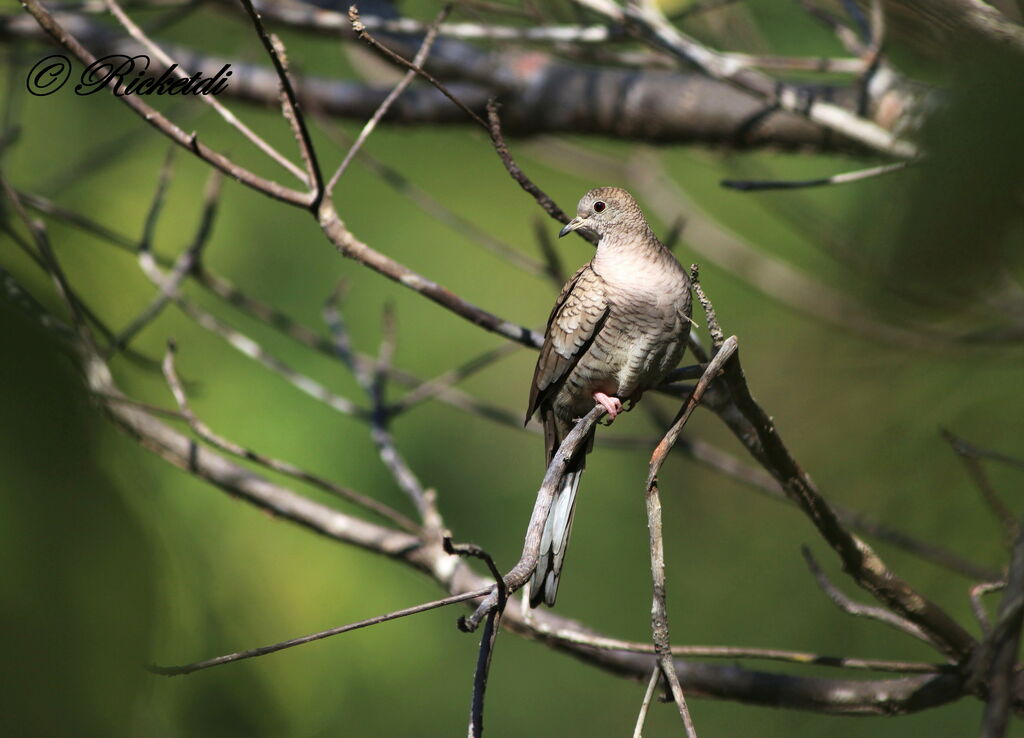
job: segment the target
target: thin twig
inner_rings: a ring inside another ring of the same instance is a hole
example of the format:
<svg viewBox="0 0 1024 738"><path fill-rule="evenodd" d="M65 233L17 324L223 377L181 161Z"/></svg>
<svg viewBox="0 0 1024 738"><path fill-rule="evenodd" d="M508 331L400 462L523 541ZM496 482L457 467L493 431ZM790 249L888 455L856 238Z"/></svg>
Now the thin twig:
<svg viewBox="0 0 1024 738"><path fill-rule="evenodd" d="M983 632L987 636L991 631L991 624L985 607L982 600L983 595L993 592L1002 590L1006 585L1006 581L1002 581L985 582L979 583L970 587L968 591L971 604L972 610Z"/></svg>
<svg viewBox="0 0 1024 738"><path fill-rule="evenodd" d="M830 581L816 561L807 546L802 546L801 550L807 564L818 585L832 601L842 610L848 614L876 620L929 644L934 645L932 641L919 627L905 619L900 617L885 609L856 602L843 593Z"/></svg>
<svg viewBox="0 0 1024 738"><path fill-rule="evenodd" d="M1016 519L993 485L979 460L979 456L974 447L964 442L945 428L939 430L943 437L951 446L963 463L979 490L984 501L1002 528L1008 547L1012 545L1018 534Z"/></svg>
<svg viewBox="0 0 1024 738"><path fill-rule="evenodd" d="M569 218L558 205L525 174L512 157L502 134L497 102L492 99L487 103L488 124L484 124L491 137L493 145L508 172L524 191L530 194L549 215L560 223L565 224L569 222ZM583 237L596 244L596 236L577 231Z"/></svg>
<svg viewBox="0 0 1024 738"><path fill-rule="evenodd" d="M324 200L321 204L319 215L320 225L327 237L342 255L355 259L364 265L416 292L478 326L528 346L539 348L543 342L543 336L538 332L503 319L467 301L441 285L430 280L391 258L377 251L358 239L346 226L329 200Z"/></svg>
<svg viewBox="0 0 1024 738"><path fill-rule="evenodd" d="M308 180L311 184L310 200L308 204L309 209L315 214L324 195L324 184L317 156L288 71L284 46L277 37L268 33L263 24L260 16L250 0L241 1L274 67L280 81L284 104L284 111L298 143L301 155L306 165Z"/></svg>
<svg viewBox="0 0 1024 738"><path fill-rule="evenodd" d="M359 152L363 144L389 109L394 101L401 95L417 75L416 69L410 68L381 103L371 118L367 122L327 184L326 197L330 197L339 179L344 173L353 159ZM452 8L452 3L448 3L442 9L428 28L422 44L412 62L413 67L422 67L426 60L437 36L440 25L449 14Z"/></svg>
<svg viewBox="0 0 1024 738"><path fill-rule="evenodd" d="M350 338L338 306L343 289L336 289L326 301L323 311L324 319L332 333L338 358L346 364L371 402L369 417L371 428L371 437L377 447L379 456L399 487L411 501L424 522L430 520L441 521L437 511L430 503L424 487L398 450L387 427L388 419L385 392L386 378L389 372L395 345L395 335L393 311L389 304L385 307L382 323L383 328L379 354L372 370L368 371L356 361Z"/></svg>
<svg viewBox="0 0 1024 738"><path fill-rule="evenodd" d="M180 146L240 182L271 197L295 205L309 207L310 195L286 187L257 175L199 141L195 133L188 134L159 112L143 102L136 95L119 95L118 98L144 120ZM45 31L59 44L70 51L87 67L95 62L96 58L43 7L39 0L24 0L23 5ZM113 76L106 83L110 88L119 83Z"/></svg>
<svg viewBox="0 0 1024 738"><path fill-rule="evenodd" d="M498 361L519 351L522 347L517 343L505 342L482 353L432 379L424 380L400 399L387 406L387 414L393 417L423 402L443 394L447 389L482 370L491 366Z"/></svg>
<svg viewBox="0 0 1024 738"><path fill-rule="evenodd" d="M346 487L337 484L294 465L259 453L217 435L196 415L189 405L185 391L175 369L174 358L176 348L173 342L169 342L163 365L164 375L181 414L193 431L207 443L227 453L256 463L264 467L309 484L370 511L394 523L404 530L414 533L420 528L416 523L392 508Z"/></svg>
<svg viewBox="0 0 1024 738"><path fill-rule="evenodd" d="M103 337L108 343L112 343L115 339L114 331L109 327L69 284L64 287L69 290L67 294L81 312L83 316ZM30 258L33 263L49 277L52 277L50 265L37 247L33 248L26 240L7 223L0 222L0 231L6 233L17 246ZM156 366L151 358L135 351L131 350L125 355L130 359L149 371ZM50 323L49 327L59 330L62 322L51 316L45 317L37 314L37 319ZM12 187L11 190L18 198L22 197ZM36 309L29 308L30 314L36 314ZM38 236L33 233L33 240L37 240ZM25 303L21 307L29 307ZM70 326L64 325L70 331ZM33 225L33 229L39 226Z"/></svg>
<svg viewBox="0 0 1024 738"><path fill-rule="evenodd" d="M708 365L690 397L681 409L676 420L656 448L651 458L645 493L648 521L653 589L652 620L652 635L660 667L670 688L688 738L696 738L696 734L681 685L673 665L666 602L664 550L662 527L661 505L657 477L663 463L695 408L700 402L709 385L718 374L724 364L736 350L737 340L734 335L724 342L712 361Z"/></svg>
<svg viewBox="0 0 1024 738"><path fill-rule="evenodd" d="M545 271L556 287L560 288L568 279L560 256L553 242L547 224L538 217L534 219L534 230L536 239L542 253L546 267Z"/></svg>
<svg viewBox="0 0 1024 738"><path fill-rule="evenodd" d="M729 646L712 646L674 645L670 648L674 657L703 658L736 660L745 659L776 661L795 664L821 666L846 669L902 673L930 673L947 672L955 669L955 665L835 656L825 655L805 651ZM652 643L624 640L596 635L572 628L553 630L535 621L534 626L539 634L546 638L569 643L587 646L595 649L650 654L657 653Z"/></svg>
<svg viewBox="0 0 1024 738"><path fill-rule="evenodd" d="M152 252L152 246L157 225L165 202L168 189L173 178L174 168L178 149L172 145L168 149L159 172L156 187L144 220L142 231L137 247L137 251L143 254Z"/></svg>
<svg viewBox="0 0 1024 738"><path fill-rule="evenodd" d="M739 180L723 179L720 183L723 187L740 191L758 191L769 190L798 189L852 183L902 170L919 160L913 161L902 161L819 178L800 180Z"/></svg>
<svg viewBox="0 0 1024 738"><path fill-rule="evenodd" d="M705 314L708 327L708 332L712 340L712 345L715 351L718 351L724 342L724 335L717 318L717 314L711 302L704 292L699 279L699 264L691 264L690 269L690 278L691 286L699 301Z"/></svg>
<svg viewBox="0 0 1024 738"><path fill-rule="evenodd" d="M253 339L186 298L178 296L175 301L185 314L203 328L225 340L230 346L283 378L302 392L341 413L366 420L370 414L350 400L327 389L324 385L310 377L294 369Z"/></svg>
<svg viewBox="0 0 1024 738"><path fill-rule="evenodd" d="M497 606L488 616L481 638L475 673L468 734L470 738L480 738L483 734L484 701L490 666L502 616L506 607L508 592L500 571L491 556L485 550L474 544L453 544L449 535L443 538L443 548L447 553L478 558L485 561L494 580L498 598ZM465 630L464 619L460 618L460 628Z"/></svg>
<svg viewBox="0 0 1024 738"><path fill-rule="evenodd" d="M641 738L649 707L656 689L661 673L660 668L655 668L652 673L645 692L635 726L633 733L633 738Z"/></svg>
<svg viewBox="0 0 1024 738"><path fill-rule="evenodd" d="M429 215L469 240L479 245L527 273L540 276L545 273L545 265L525 255L509 244L497 238L445 205L425 189L417 185L397 169L388 165L361 149L358 153L359 162L380 178L390 187L408 199ZM311 111L330 137L340 145L350 147L355 139L348 135L325 114L311 107Z"/></svg>
<svg viewBox="0 0 1024 738"><path fill-rule="evenodd" d="M409 69L425 79L487 131L487 123L476 113L455 96L447 87L428 72L418 65L407 60L386 47L378 41L367 31L366 27L360 20L357 7L353 4L349 9L349 19L358 37L380 52L388 59L400 65Z"/></svg>
<svg viewBox="0 0 1024 738"><path fill-rule="evenodd" d="M179 292L180 285L198 262L211 234L219 197L222 178L219 171L213 169L207 183L199 226L191 244L179 257L169 274L163 281L156 296L125 329L120 332L111 347L111 351L121 350L128 346L132 339L161 313L163 309ZM155 264L147 234L140 245L139 259L148 262L142 267L147 270L158 269Z"/></svg>
<svg viewBox="0 0 1024 738"><path fill-rule="evenodd" d="M360 621L265 646L224 655L180 666L166 666L152 665L148 667L152 673L167 676L174 676L186 674L216 666L265 655L322 639L438 608L480 597L488 592L490 588L483 588L473 591L459 594L377 616Z"/></svg>
<svg viewBox="0 0 1024 738"><path fill-rule="evenodd" d="M203 94L195 96L213 108L229 124L276 162L296 177L305 186L310 186L309 178L305 173L250 128L219 101L216 96ZM132 37L147 48L152 55L159 60L180 79L186 79L191 76L184 70L130 18L116 0L102 0L110 11Z"/></svg>
<svg viewBox="0 0 1024 738"><path fill-rule="evenodd" d="M71 316L72 324L77 336L84 345L95 351L95 341L86 321L83 310L51 246L45 226L42 222L33 220L28 214L14 189L0 171L0 186L18 217L29 232L38 250L42 265L52 280L59 296Z"/></svg>
<svg viewBox="0 0 1024 738"><path fill-rule="evenodd" d="M1014 543L1004 593L996 623L979 648L974 661L974 679L983 678L987 680L988 688L987 702L984 713L980 738L1002 738L1006 735L1011 707L1014 703L1018 653L1024 616L1024 519L1018 527L1019 533Z"/></svg>
<svg viewBox="0 0 1024 738"><path fill-rule="evenodd" d="M997 451L977 446L954 434L948 431L945 431L947 438L957 452L963 454L968 454L978 458L985 458L993 460L1018 469L1024 470L1024 459L1019 458Z"/></svg>

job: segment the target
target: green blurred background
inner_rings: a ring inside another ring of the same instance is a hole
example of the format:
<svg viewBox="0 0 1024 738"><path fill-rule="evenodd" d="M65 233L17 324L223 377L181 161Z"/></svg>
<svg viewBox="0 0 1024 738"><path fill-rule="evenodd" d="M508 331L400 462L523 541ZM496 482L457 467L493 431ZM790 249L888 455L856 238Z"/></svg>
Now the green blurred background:
<svg viewBox="0 0 1024 738"><path fill-rule="evenodd" d="M13 736L191 736L453 735L464 731L477 642L455 630L456 609L436 611L255 660L173 679L149 675L146 663L181 663L295 636L436 598L440 590L411 570L272 518L170 467L115 430L86 396L74 365L51 337L4 302L0 304L0 562L0 617L4 656L0 733ZM981 327L995 275L1021 283L1020 102L1003 62L980 57L954 74L907 59L955 91L923 135L934 153L934 166L828 191L739 194L718 187L720 178L741 173L796 178L858 168L863 160L805 154L727 152L667 147L654 151L673 180L709 213L757 247L856 297L887 321L932 323L946 335ZM727 333L739 335L748 380L791 448L828 498L997 569L1007 558L1000 530L938 430L942 425L981 445L1020 455L1024 444L1021 349L1011 343L908 346L858 336L781 305L703 259L702 279ZM800 514L685 459L672 458L662 473L673 642L790 648L864 657L931 659L922 643L839 612L813 584L798 550L806 542L847 592L836 562ZM321 303L343 276L351 283L345 311L357 349L376 350L383 304L395 303L399 336L396 365L423 377L433 376L502 341L336 253L308 216L228 181L206 258L210 268L319 331ZM38 192L133 237L140 233L169 144L107 95L32 97L24 92L23 73L45 50L24 45L5 60L3 98L13 105L21 139L3 155L4 175L19 189ZM408 511L408 505L378 460L364 424L322 406L170 308L133 345L155 358L173 336L195 409L217 432L245 445L298 464ZM394 428L400 449L426 485L437 489L442 513L457 538L481 543L504 567L516 560L542 468L540 438L432 402L401 417ZM617 637L647 640L650 591L643 489L647 452L599 448L589 462L557 610ZM346 224L364 241L498 315L532 327L544 323L557 290L550 282L521 272L436 222L357 162L340 183L335 200ZM631 732L643 688L506 634L499 640L487 696L488 735L623 735ZM366 148L465 218L536 258L536 205L508 177L483 134L471 129L394 129L384 125ZM690 705L701 736L959 736L975 732L982 705L970 700L919 715L887 719L839 718L696 699ZM155 294L131 255L53 221L50 232L62 264L89 303L114 327L125 326ZM207 167L181 153L156 235L156 250L172 258L188 245L197 224ZM294 367L359 401L359 389L338 365L301 348L191 286L186 292ZM834 43L791 8L766 1L747 3L745 12L785 53L835 53ZM622 183L620 171L571 173L556 168L536 142L510 142L529 175L567 209L591 186ZM244 25L209 11L162 36L255 62L262 53ZM967 580L878 543L879 552L914 585L969 624ZM535 354L524 349L464 384L468 391L518 413L523 409ZM157 100L210 145L267 174L278 174L203 106ZM333 42L284 33L293 58L313 72L350 75L349 61ZM130 395L168 407L174 404L159 375L117 358L116 379ZM0 234L0 263L49 306L57 306L51 286L6 235ZM283 151L295 150L279 113L233 105L233 109ZM742 457L744 451L712 415L697 413L689 432ZM1018 512L1020 474L988 465L994 484ZM622 163L636 152L630 143L567 138ZM679 735L674 708L654 706L647 735ZM602 434L654 434L657 429L637 411ZM556 243L566 265L575 268L593 252L581 239ZM317 132L318 152L329 171L345 150ZM841 672L763 666L780 671L841 677ZM695 259L685 237L676 252L685 264ZM434 6L418 2L409 13L428 18ZM659 234L672 226L651 215Z"/></svg>

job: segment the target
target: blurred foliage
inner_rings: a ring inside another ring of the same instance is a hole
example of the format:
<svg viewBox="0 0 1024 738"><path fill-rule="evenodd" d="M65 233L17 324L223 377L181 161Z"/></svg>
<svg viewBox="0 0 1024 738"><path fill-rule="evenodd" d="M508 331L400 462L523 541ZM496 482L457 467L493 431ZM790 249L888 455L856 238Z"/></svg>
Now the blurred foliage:
<svg viewBox="0 0 1024 738"><path fill-rule="evenodd" d="M112 429L85 396L71 362L43 331L4 305L0 317L0 481L4 676L0 733L15 736L208 736L445 735L463 731L477 642L455 631L455 610L433 612L256 660L173 679L150 676L144 663L181 663L326 628L440 596L432 584L408 569L277 521L170 467ZM801 462L829 498L994 567L1006 560L998 529L937 429L944 425L979 444L1022 454L1021 350L1016 345L925 349L867 340L781 306L723 270L705 264L701 275L727 332L739 335L749 382ZM1020 120L1019 70L980 57L951 77L949 102L924 132L932 163L912 172L825 191L743 194L721 190L717 181L740 170L796 179L861 166L851 159L765 152L749 155L665 147L659 153L672 177L710 212L765 251L880 306L896 323L939 309L965 333L996 272L1020 280ZM837 566L805 520L793 510L685 460L673 459L662 472L674 642L806 649L864 657L930 658L922 644L838 612L805 574L798 546L807 542L847 592ZM375 351L384 301L395 302L399 324L398 366L428 378L500 341L334 252L308 216L228 182L206 261L245 290L321 330L320 307L341 276L351 281L345 311L357 348ZM408 509L359 422L331 411L242 356L171 307L136 341L134 348L158 358L173 335L196 411L219 433ZM3 155L5 175L20 188L41 193L133 237L140 233L168 144L106 95L29 97L20 79L43 49L23 46L2 88L20 126L20 141ZM506 567L517 557L542 466L540 439L432 402L398 419L395 430L400 448L424 482L438 490L442 512L457 537L482 544ZM588 465L558 611L618 636L646 640L650 602L643 495L646 453L598 449ZM341 182L335 201L348 226L365 241L495 313L527 325L542 325L556 292L552 283L522 273L437 223L357 163ZM631 729L643 689L506 634L498 644L487 703L488 735L623 735ZM366 147L464 217L535 257L535 204L510 181L478 130L391 129L384 125ZM690 703L700 735L960 736L977 726L981 704L969 701L917 716L864 721L697 700ZM50 229L60 260L89 303L114 327L125 326L155 293L130 256L78 231L54 223ZM207 168L181 153L156 236L155 249L171 258L188 244L196 225ZM291 365L351 398L361 396L335 362L307 352L191 286L186 291ZM262 55L246 26L211 11L169 31L178 41L255 61ZM879 550L908 580L969 624L966 580L880 544ZM534 355L525 350L466 383L466 389L518 413L523 408ZM788 53L821 49L795 9L762 0L737 9ZM156 100L215 147L273 177L280 174L201 106ZM539 155L520 154L520 164L565 208L597 182L554 169ZM346 74L349 65L335 43L284 34L292 56L319 73ZM125 391L150 403L173 405L160 376L118 357L114 370ZM50 285L6 236L0 236L1 263L47 304L59 309ZM289 131L277 112L234 109L281 150L294 151ZM741 456L743 451L712 416L697 414L690 432ZM652 709L648 735L678 735L675 711L663 704ZM993 482L1018 511L1020 475L990 465ZM643 413L636 411L603 434L654 433ZM557 243L567 267L589 259L589 246L571 239ZM579 140L619 160L631 154L629 143ZM329 170L345 151L317 133L318 152ZM892 298L891 285L902 285L914 299ZM679 258L692 261L684 238Z"/></svg>

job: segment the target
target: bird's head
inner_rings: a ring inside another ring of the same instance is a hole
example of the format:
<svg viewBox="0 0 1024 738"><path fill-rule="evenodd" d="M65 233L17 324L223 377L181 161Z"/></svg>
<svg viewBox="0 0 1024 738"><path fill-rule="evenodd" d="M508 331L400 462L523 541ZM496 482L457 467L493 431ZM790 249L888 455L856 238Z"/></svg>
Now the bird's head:
<svg viewBox="0 0 1024 738"><path fill-rule="evenodd" d="M602 187L593 189L584 195L577 206L577 217L570 221L559 233L559 238L580 229L594 233L599 239L617 229L633 227L646 223L637 203L631 195L623 189L615 187Z"/></svg>

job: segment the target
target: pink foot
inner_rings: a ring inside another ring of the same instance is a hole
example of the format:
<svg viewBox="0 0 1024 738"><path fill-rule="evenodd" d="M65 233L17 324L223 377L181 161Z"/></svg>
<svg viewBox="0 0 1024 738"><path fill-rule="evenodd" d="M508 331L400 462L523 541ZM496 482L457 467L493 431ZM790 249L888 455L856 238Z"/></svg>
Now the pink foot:
<svg viewBox="0 0 1024 738"><path fill-rule="evenodd" d="M609 420L614 420L618 413L621 412L623 407L620 399L616 397L608 395L602 392L596 392L592 395L596 403L601 406L607 411Z"/></svg>

